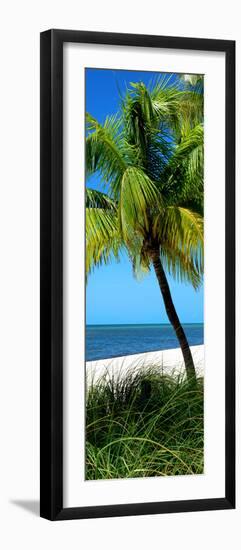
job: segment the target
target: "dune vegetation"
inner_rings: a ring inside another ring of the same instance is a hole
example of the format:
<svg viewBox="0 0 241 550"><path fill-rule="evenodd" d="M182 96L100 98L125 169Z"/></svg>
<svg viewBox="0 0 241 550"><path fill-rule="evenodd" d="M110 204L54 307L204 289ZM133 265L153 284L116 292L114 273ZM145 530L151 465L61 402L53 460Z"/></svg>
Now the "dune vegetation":
<svg viewBox="0 0 241 550"><path fill-rule="evenodd" d="M125 377L114 378L106 377L89 387L86 399L86 480L127 478L198 474L203 473L203 446L204 442L203 411L203 378L189 379L182 375L168 376L159 368L150 366L142 370L130 369Z"/></svg>

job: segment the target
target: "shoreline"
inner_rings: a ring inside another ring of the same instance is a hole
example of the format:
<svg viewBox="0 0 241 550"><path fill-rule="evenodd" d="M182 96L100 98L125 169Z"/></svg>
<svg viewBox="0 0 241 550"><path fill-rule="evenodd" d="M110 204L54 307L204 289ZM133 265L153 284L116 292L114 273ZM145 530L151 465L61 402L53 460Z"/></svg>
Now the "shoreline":
<svg viewBox="0 0 241 550"><path fill-rule="evenodd" d="M184 363L182 353L180 348L174 348L163 350L136 354L89 361L86 362L86 376L87 386L97 383L102 377L115 378L123 377L132 369L141 370L151 366L159 367L165 373L171 375L185 373ZM197 375L201 377L204 373L204 344L190 347L195 365Z"/></svg>

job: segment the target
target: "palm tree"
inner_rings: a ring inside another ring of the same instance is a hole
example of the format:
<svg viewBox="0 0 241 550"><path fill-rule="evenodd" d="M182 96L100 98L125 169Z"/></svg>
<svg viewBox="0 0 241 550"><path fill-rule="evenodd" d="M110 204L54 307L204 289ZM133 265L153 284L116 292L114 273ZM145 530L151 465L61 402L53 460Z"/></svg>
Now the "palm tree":
<svg viewBox="0 0 241 550"><path fill-rule="evenodd" d="M121 102L120 112L115 116L107 117L103 125L87 113L86 163L87 175L98 172L105 192L87 188L86 193L86 267L87 273L100 264L118 260L122 250L126 250L132 263L134 273L148 272L153 265L164 303L168 318L174 329L181 348L188 377L195 377L195 369L190 348L173 302L166 274L170 274L177 280L190 282L196 290L201 285L203 270L203 94L195 90L195 85L189 91L180 78L163 76L155 83L147 87L141 82L131 84Z"/></svg>

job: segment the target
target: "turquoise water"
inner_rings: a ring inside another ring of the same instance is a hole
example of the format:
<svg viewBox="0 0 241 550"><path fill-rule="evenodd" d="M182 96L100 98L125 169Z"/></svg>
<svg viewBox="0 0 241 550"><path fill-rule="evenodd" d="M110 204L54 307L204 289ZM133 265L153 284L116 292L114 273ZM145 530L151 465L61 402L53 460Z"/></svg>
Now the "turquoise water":
<svg viewBox="0 0 241 550"><path fill-rule="evenodd" d="M86 328L86 361L102 359L128 355L150 351L155 351L180 347L172 326L168 325L154 324L137 324L135 325L88 325ZM203 344L203 323L198 324L182 324L190 346Z"/></svg>

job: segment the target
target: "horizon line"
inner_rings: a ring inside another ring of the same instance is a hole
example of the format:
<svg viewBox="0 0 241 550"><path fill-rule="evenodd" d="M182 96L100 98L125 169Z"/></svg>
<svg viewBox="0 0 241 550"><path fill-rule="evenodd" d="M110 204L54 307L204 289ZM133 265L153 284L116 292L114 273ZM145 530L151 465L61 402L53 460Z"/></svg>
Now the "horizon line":
<svg viewBox="0 0 241 550"><path fill-rule="evenodd" d="M134 323L86 323L86 326L131 326L135 325L142 326L148 325L163 326L172 326L172 324L170 323L147 323L149 322L144 323L140 323L136 322L137 323L132 322ZM183 325L188 324L193 325L204 324L204 321L200 321L198 322L182 322Z"/></svg>

